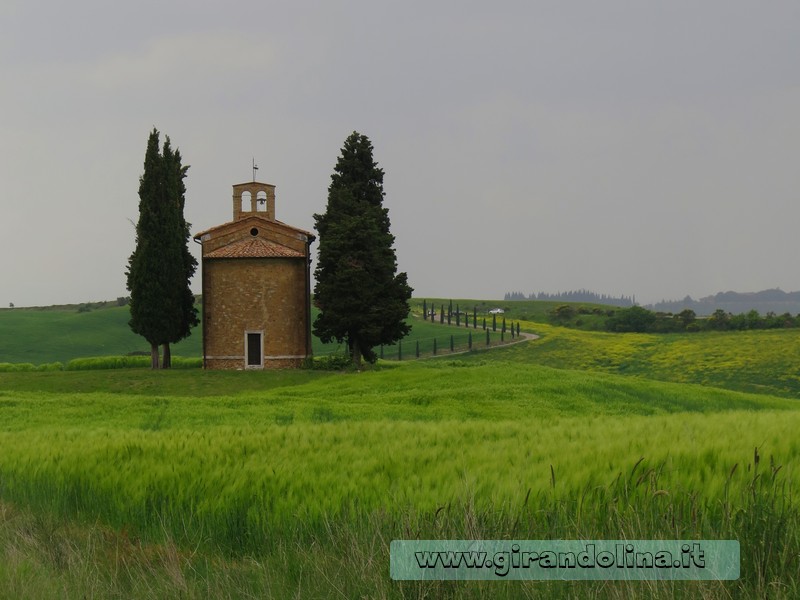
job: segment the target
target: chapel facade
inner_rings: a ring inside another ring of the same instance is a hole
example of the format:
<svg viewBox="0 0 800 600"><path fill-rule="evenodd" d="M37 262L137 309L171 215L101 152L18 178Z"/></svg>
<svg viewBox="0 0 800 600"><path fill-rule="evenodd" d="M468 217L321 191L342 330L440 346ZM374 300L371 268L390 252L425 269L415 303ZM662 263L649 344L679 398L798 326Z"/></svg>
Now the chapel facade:
<svg viewBox="0 0 800 600"><path fill-rule="evenodd" d="M203 364L205 369L251 369L298 368L312 355L311 336L311 318L310 247L315 238L313 234L278 221L275 217L275 185L253 181L233 185L233 220L196 234L193 238L203 246L201 263L203 308Z"/></svg>

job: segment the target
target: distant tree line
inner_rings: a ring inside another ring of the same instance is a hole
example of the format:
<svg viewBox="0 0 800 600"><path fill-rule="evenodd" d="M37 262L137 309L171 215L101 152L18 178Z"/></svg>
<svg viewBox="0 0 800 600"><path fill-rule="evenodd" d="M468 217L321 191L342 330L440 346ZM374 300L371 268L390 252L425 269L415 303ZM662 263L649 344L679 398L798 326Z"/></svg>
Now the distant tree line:
<svg viewBox="0 0 800 600"><path fill-rule="evenodd" d="M534 300L549 301L572 302L583 302L609 305L623 307L629 307L635 305L635 296L631 297L622 296L616 297L603 294L598 294L588 290L582 289L577 291L560 292L553 294L542 292L526 295L521 292L507 292L504 297L505 301L514 300Z"/></svg>
<svg viewBox="0 0 800 600"><path fill-rule="evenodd" d="M770 289L757 292L747 293L742 293L730 291L722 292L695 300L688 295L681 300L660 301L645 307L658 312L668 312L677 313L685 309L692 309L699 315L707 316L720 309L733 314L745 313L751 310L756 310L764 314L771 312L782 314L788 312L795 313L800 312L800 292L785 292L779 289Z"/></svg>
<svg viewBox="0 0 800 600"><path fill-rule="evenodd" d="M651 311L639 306L633 306L626 309L615 310L606 321L606 329L613 332L631 332L654 333L744 330L793 328L800 327L800 315L794 317L788 313L777 315L772 311L763 316L755 310L735 315L718 308L712 315L706 318L698 318L693 310L685 309L676 314Z"/></svg>

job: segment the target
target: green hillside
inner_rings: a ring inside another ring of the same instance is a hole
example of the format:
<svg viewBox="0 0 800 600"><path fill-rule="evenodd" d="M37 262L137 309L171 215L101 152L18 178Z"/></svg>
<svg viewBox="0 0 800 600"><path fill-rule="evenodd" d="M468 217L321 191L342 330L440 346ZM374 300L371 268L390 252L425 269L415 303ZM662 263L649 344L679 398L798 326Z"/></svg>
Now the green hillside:
<svg viewBox="0 0 800 600"><path fill-rule="evenodd" d="M494 598L542 597L555 598L797 598L800 594L795 558L800 554L800 507L796 501L800 461L799 342L796 330L670 334L613 334L548 325L548 305L454 300L454 308L479 307L490 323L490 308L506 308L505 317L542 336L536 341L427 361L382 361L360 373L301 370L245 372L118 370L98 371L0 372L0 597L24 597L33 588L41 598L130 597L241 598L265 597ZM741 579L728 582L395 582L388 577L389 542L394 539L732 539L741 543ZM120 354L142 349L142 342L127 331L127 308L99 308L86 312L64 308L0 311L4 357L43 363L79 355ZM467 329L422 320L422 301L415 301L411 316L415 335L403 348L467 334ZM194 334L179 353L199 353L199 335Z"/></svg>
<svg viewBox="0 0 800 600"><path fill-rule="evenodd" d="M583 370L626 375L683 383L695 383L743 391L778 395L796 399L800 398L800 329L688 333L684 334L624 334L580 331L538 323L522 322L523 329L535 331L542 337L534 343L498 349L482 359L523 364L541 364L558 368Z"/></svg>
<svg viewBox="0 0 800 600"><path fill-rule="evenodd" d="M39 364L57 362L65 363L74 358L97 356L126 355L135 352L149 352L149 346L144 339L132 333L127 325L130 315L128 307L109 306L79 313L78 307L40 308L20 308L0 310L0 362ZM202 338L196 330L188 339L174 346L173 353L182 356L201 356Z"/></svg>
<svg viewBox="0 0 800 600"><path fill-rule="evenodd" d="M538 341L465 356L464 360L512 362L629 375L682 383L697 383L730 389L800 398L800 329L764 330L675 334L619 334L562 327L549 324L549 313L557 303L532 301L487 301L464 299L453 300L453 307L468 313L470 327L443 324L422 319L422 299L413 299L410 320L413 332L403 342L402 355L404 359L414 358L417 342L422 353L430 357L434 338L440 353L448 353L451 334L458 350L466 350L467 336L471 331L475 350L485 347L485 335L481 328L484 317L491 328L492 319L489 310L498 307L507 310L498 320L498 329L503 317L542 337ZM121 356L136 352L149 352L145 341L128 330L128 307L109 306L81 312L75 306L47 309L0 309L0 363L23 363L44 364L94 356ZM200 357L203 334L197 327L189 338L174 346L173 354L186 357ZM336 344L323 344L313 337L313 349L316 356L343 350ZM426 305L439 311L443 304L447 310L449 299L426 299ZM397 359L397 345L383 349L386 359ZM472 307L478 307L478 330L472 328ZM499 340L499 332L492 335L493 345Z"/></svg>
<svg viewBox="0 0 800 600"><path fill-rule="evenodd" d="M149 354L149 346L143 338L132 333L128 325L129 309L105 303L106 305L88 310L75 306L63 306L48 308L28 308L0 309L0 363L30 363L36 365L59 362L64 364L76 358L107 356L123 356L135 353ZM467 331L463 328L441 326L411 316L412 332L403 342L406 359L413 355L417 341L430 350L433 338L438 337L439 348L448 347L450 334L455 335L462 346L466 345ZM200 326L194 329L190 337L172 346L173 356L202 357L202 330ZM312 337L314 355L323 355L342 350L337 343L325 344ZM397 358L398 348L394 345L385 349L386 357ZM314 318L318 310L312 309Z"/></svg>

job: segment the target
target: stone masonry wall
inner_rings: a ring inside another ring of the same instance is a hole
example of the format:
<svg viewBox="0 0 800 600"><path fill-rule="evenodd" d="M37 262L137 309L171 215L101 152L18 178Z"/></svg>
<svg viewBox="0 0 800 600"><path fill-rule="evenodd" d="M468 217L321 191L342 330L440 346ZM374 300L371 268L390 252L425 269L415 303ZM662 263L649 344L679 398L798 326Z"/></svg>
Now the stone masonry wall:
<svg viewBox="0 0 800 600"><path fill-rule="evenodd" d="M310 326L306 317L306 258L236 258L232 259L207 259L204 266L203 281L206 368L245 369L245 335L247 331L262 332L264 368L300 367L306 355L307 332Z"/></svg>

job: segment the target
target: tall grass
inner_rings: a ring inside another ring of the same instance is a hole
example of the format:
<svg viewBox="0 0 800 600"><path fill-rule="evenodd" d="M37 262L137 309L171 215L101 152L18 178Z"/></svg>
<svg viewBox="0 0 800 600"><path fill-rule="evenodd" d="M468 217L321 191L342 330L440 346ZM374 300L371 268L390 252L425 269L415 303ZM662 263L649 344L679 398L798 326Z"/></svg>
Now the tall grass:
<svg viewBox="0 0 800 600"><path fill-rule="evenodd" d="M106 371L0 374L0 498L32 512L0 519L0 549L9 567L0 567L0 597L40 583L41 597L106 595L217 596L327 597L337 590L340 597L638 597L798 597L796 558L800 550L797 500L800 412L794 400L598 373L569 371L495 359L499 349L485 355L383 366L373 371L347 374L314 372L240 373ZM388 542L392 539L480 538L738 539L742 546L742 578L739 582L681 583L399 583L388 580ZM106 551L125 557L121 563L105 555Z"/></svg>
<svg viewBox="0 0 800 600"><path fill-rule="evenodd" d="M792 402L716 390L525 367L485 365L457 368L451 363L418 364L369 373L309 377L305 384L220 397L160 395L157 385L143 395L126 393L0 392L3 428L0 434L0 493L2 497L49 513L105 522L155 539L165 530L186 545L208 540L221 547L261 552L276 535L293 530L298 519L311 528L354 512L432 510L473 497L477 511L513 505L530 490L534 497L546 491L558 499L578 498L588 490L606 485L643 455L659 472L659 481L675 494L696 491L707 504L724 500L726 485L743 483L748 475L741 466L730 476L733 465L745 465L754 446L783 466L782 477L792 487L798 476L791 468L800 454L794 431L800 426L800 413ZM150 373L139 376L158 383L174 377Z"/></svg>
<svg viewBox="0 0 800 600"><path fill-rule="evenodd" d="M74 359L68 362L64 369L71 371L134 368L151 368L151 360L150 356L105 356L103 357L91 357ZM178 369L197 368L202 368L202 358L189 358L174 356L171 359L172 368Z"/></svg>
<svg viewBox="0 0 800 600"><path fill-rule="evenodd" d="M291 531L296 518L310 526L353 511L386 510L396 514L409 507L425 511L472 497L480 510L512 505L530 489L538 497L554 478L553 497L573 500L589 490L607 485L637 457L647 456L646 466L657 470L659 484L675 495L702 493L701 503L725 501L726 486L749 483L748 473L742 467L729 478L733 466L745 464L748 447L739 440L769 437L769 453L784 470L783 481L795 487L798 474L788 468L794 459L791 442L771 440L773 433L787 435L800 424L800 417L767 413L745 425L746 413L728 414L712 427L702 424L702 415L688 420L688 431L704 441L687 439L687 419L676 416L634 418L616 426L614 419L597 419L587 426L577 419L563 420L554 428L535 421L484 423L348 422L332 411L318 410L304 422L294 415L288 424L276 416L274 423L256 428L221 426L197 433L172 426L175 418L164 403L140 420L137 430L128 432L56 430L1 435L4 455L0 463L3 497L43 511L90 520L98 518L116 527L125 527L148 537L157 537L165 526L181 543L196 544L205 537L223 548L261 552L276 533Z"/></svg>
<svg viewBox="0 0 800 600"><path fill-rule="evenodd" d="M47 363L36 365L29 363L0 363L0 373L27 372L64 371L64 365L60 362L56 362L54 363Z"/></svg>
<svg viewBox="0 0 800 600"><path fill-rule="evenodd" d="M209 598L296 597L447 598L585 598L796 598L800 593L796 557L800 549L798 508L788 494L781 470L752 461L744 469L750 476L727 484L725 497L716 503L703 502L697 490L674 490L661 481L662 466L638 460L603 486L588 487L579 495L559 496L556 476L539 493L528 491L512 503L481 507L474 494L439 506L434 510L407 509L396 513L356 508L313 525L298 519L290 531L272 537L268 546L256 556L229 555L223 558L198 546L184 547L165 532L159 542L143 541L127 529L110 530L93 521L82 526L47 515L22 513L0 503L0 596L23 597L34 587L39 598L111 596ZM392 539L739 539L742 551L739 581L579 582L538 581L522 582L395 582L388 579L389 544Z"/></svg>
<svg viewBox="0 0 800 600"><path fill-rule="evenodd" d="M66 370L71 371L98 370L140 368L151 368L151 361L149 356L105 356L101 357L89 357L70 360L66 365L59 362L36 365L29 363L0 363L0 373L37 372L60 371ZM172 357L172 367L178 369L201 368L203 359L176 357Z"/></svg>

